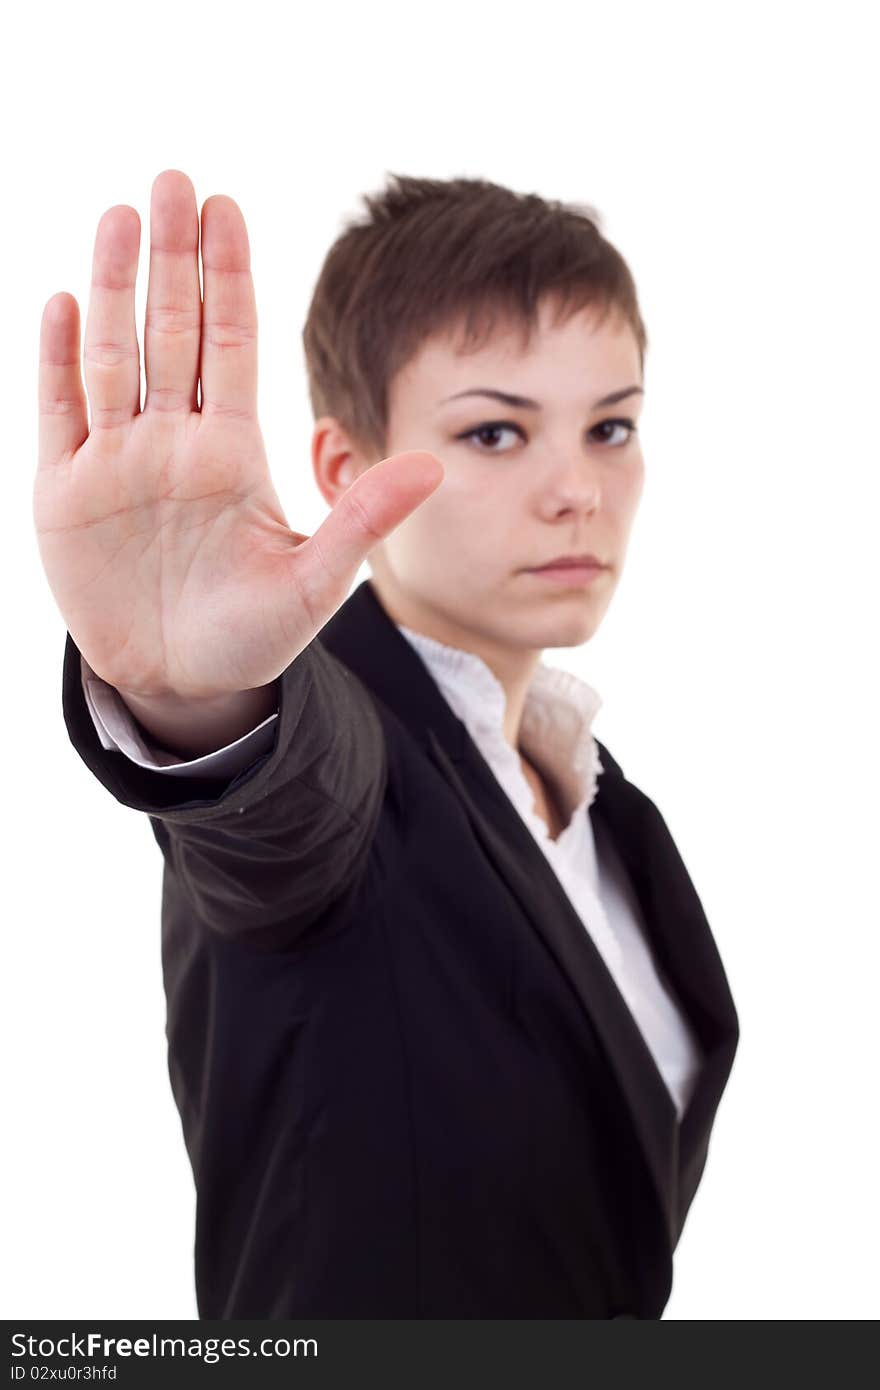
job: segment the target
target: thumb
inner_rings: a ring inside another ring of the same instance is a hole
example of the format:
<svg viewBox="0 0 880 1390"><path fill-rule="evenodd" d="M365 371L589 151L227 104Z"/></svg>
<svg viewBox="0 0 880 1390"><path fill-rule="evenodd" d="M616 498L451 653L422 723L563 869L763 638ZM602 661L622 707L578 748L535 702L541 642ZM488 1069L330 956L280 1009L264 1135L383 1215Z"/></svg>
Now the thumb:
<svg viewBox="0 0 880 1390"><path fill-rule="evenodd" d="M393 455L372 465L353 482L337 501L321 525L305 543L296 550L298 564L306 567L315 592L325 593L331 601L338 592L347 590L369 551L390 533L434 491L444 477L443 466L434 454L421 450Z"/></svg>

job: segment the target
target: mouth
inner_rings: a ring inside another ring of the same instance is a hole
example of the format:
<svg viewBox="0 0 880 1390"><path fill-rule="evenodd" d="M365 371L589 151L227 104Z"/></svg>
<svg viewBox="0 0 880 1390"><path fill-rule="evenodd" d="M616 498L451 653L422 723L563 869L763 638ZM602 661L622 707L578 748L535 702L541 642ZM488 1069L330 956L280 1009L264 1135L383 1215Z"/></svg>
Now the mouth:
<svg viewBox="0 0 880 1390"><path fill-rule="evenodd" d="M596 561L584 562L567 560L554 562L544 566L525 570L524 573L533 575L542 580L555 582L569 586L585 585L591 583L606 572L610 568Z"/></svg>
<svg viewBox="0 0 880 1390"><path fill-rule="evenodd" d="M565 554L559 555L546 562L543 566L530 567L530 570L543 570L553 568L578 568L589 567L608 568L594 553L582 552L583 553Z"/></svg>

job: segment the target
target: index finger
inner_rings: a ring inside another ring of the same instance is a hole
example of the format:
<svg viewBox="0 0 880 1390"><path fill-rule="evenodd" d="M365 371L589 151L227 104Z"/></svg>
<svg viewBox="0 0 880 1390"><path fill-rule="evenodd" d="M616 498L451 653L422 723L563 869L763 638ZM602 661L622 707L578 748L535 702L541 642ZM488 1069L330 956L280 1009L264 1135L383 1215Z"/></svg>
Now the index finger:
<svg viewBox="0 0 880 1390"><path fill-rule="evenodd" d="M234 200L223 195L215 195L207 199L202 209L202 253L204 284L200 367L203 413L218 412L256 419L257 403L257 316L247 231L242 214Z"/></svg>

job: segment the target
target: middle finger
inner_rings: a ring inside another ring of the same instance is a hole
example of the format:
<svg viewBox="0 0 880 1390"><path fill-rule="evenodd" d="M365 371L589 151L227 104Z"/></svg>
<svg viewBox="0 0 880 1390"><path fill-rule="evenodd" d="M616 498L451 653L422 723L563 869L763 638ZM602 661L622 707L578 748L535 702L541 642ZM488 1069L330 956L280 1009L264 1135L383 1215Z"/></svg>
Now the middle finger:
<svg viewBox="0 0 880 1390"><path fill-rule="evenodd" d="M202 310L198 266L199 218L193 184L183 172L172 169L161 172L154 181L151 194L150 259L144 338L146 389L144 409L191 412L198 408L197 390Z"/></svg>

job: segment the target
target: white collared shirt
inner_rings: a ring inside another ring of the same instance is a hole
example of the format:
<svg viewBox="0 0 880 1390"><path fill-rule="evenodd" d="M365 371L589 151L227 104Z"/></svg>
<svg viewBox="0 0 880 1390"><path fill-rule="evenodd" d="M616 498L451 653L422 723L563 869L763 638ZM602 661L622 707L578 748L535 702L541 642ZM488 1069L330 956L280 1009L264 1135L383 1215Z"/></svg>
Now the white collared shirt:
<svg viewBox="0 0 880 1390"><path fill-rule="evenodd" d="M701 1060L698 1042L648 944L639 905L621 859L609 842L598 856L589 812L602 766L590 726L603 701L596 691L573 673L538 662L526 693L518 742L526 758L555 786L565 824L555 841L534 808L533 792L523 772L519 755L502 732L507 698L500 683L481 657L396 624L424 663L455 714L462 722L549 862L580 919L594 941L644 1037L680 1117L691 1094ZM235 775L271 745L274 713L231 745L186 762L146 739L116 690L100 679L81 657L84 696L103 747L120 751L140 766L178 776Z"/></svg>
<svg viewBox="0 0 880 1390"><path fill-rule="evenodd" d="M534 807L534 795L523 771L519 755L504 735L505 691L489 667L477 654L447 645L398 623L399 630L421 656L454 713L458 716L544 853L605 962L642 1033L681 1116L693 1089L702 1056L696 1037L647 943L641 910L622 861L609 842L598 857L589 810L603 768L591 725L603 701L596 690L574 674L539 661L527 689L519 731L519 747L525 756L556 789L564 826L555 841Z"/></svg>

